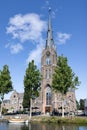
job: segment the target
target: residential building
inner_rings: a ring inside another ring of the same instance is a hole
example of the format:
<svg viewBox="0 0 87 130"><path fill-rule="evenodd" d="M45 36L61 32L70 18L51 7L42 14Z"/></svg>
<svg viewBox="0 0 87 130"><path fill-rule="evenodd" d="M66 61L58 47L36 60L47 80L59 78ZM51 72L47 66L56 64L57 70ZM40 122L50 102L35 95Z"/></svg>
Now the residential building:
<svg viewBox="0 0 87 130"><path fill-rule="evenodd" d="M1 106L7 109L11 112L15 112L23 110L22 101L23 103L23 96L24 94L23 93L19 93L15 90L10 97L10 99L8 100L4 100L2 105L4 106Z"/></svg>

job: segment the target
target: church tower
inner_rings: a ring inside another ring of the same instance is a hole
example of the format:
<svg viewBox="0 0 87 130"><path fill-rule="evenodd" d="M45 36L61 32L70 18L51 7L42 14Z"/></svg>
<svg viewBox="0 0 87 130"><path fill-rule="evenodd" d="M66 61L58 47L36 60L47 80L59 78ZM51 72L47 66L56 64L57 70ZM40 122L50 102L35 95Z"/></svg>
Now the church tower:
<svg viewBox="0 0 87 130"><path fill-rule="evenodd" d="M52 92L51 88L52 80L52 76L54 69L55 65L56 67L57 58L57 54L53 38L52 24L51 21L51 9L49 9L49 13L48 26L47 37L46 41L46 45L42 52L41 63L41 68L42 80L41 84L42 96L42 103L43 101L42 105L43 109L42 107L43 113L44 113L53 111L52 110Z"/></svg>
<svg viewBox="0 0 87 130"><path fill-rule="evenodd" d="M62 106L62 97L61 93L56 93L52 91L52 86L51 88L52 82L52 77L54 70L55 67L57 63L57 55L56 48L54 43L52 27L51 13L51 9L49 9L49 14L48 25L47 36L45 48L42 50L41 63L41 76L42 74L41 87L40 96L34 100L36 101L34 102L33 103L33 108L38 108L38 112L39 111L44 114L48 113L52 113L54 111L58 113L61 113L62 109L61 110ZM75 112L76 110L76 106L75 91L73 90L69 90L65 96L64 106L66 114L67 113L68 113L72 111Z"/></svg>

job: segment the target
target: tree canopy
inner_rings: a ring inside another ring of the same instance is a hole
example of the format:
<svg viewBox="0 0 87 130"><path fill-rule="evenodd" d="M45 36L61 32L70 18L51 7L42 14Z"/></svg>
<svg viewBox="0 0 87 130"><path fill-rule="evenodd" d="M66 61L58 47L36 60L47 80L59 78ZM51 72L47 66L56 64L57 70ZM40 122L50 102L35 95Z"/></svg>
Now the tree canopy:
<svg viewBox="0 0 87 130"><path fill-rule="evenodd" d="M79 103L80 105L79 109L82 110L84 110L85 106L84 105L84 99L80 99Z"/></svg>
<svg viewBox="0 0 87 130"><path fill-rule="evenodd" d="M38 70L36 65L34 65L34 61L32 60L28 65L28 69L27 67L26 72L24 78L24 92L23 107L27 108L25 107L29 107L29 104L31 97L32 99L35 98L39 96L39 92L40 86L41 76L39 70Z"/></svg>
<svg viewBox="0 0 87 130"><path fill-rule="evenodd" d="M63 56L59 56L57 60L57 64L54 70L52 82L52 87L54 91L59 92L62 94L62 117L64 117L64 96L71 88L71 90L76 88L77 84L78 86L80 82L79 83L78 78L79 77L75 76L75 74L72 70L70 66L69 67L67 58L62 55Z"/></svg>
<svg viewBox="0 0 87 130"><path fill-rule="evenodd" d="M11 78L9 69L7 65L4 65L3 68L2 72L0 69L0 95L3 96L5 95L3 94L6 94L13 90Z"/></svg>
<svg viewBox="0 0 87 130"><path fill-rule="evenodd" d="M78 101L76 99L77 110L81 109L80 108L80 105Z"/></svg>
<svg viewBox="0 0 87 130"><path fill-rule="evenodd" d="M75 74L72 70L70 66L69 67L67 58L62 55L63 56L59 56L57 60L57 64L54 70L53 78L52 83L52 87L54 90L63 94L66 94L70 88L73 89L77 88L75 87L78 86L80 82L79 83L78 78L79 77L75 76Z"/></svg>

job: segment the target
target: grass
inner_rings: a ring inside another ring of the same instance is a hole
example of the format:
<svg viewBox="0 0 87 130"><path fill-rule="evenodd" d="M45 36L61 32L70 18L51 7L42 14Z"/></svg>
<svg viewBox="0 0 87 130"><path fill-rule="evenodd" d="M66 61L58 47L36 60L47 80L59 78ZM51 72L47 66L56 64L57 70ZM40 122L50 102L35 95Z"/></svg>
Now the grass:
<svg viewBox="0 0 87 130"><path fill-rule="evenodd" d="M87 124L87 118L85 117L63 117L65 118L55 116L49 117L51 116L47 117L49 116L34 116L36 117L32 117L31 121L32 119L32 122L40 122L53 123L66 123L79 124Z"/></svg>
<svg viewBox="0 0 87 130"><path fill-rule="evenodd" d="M66 123L75 124L87 124L87 117L86 116L84 117L74 116L76 117L65 117L63 118L59 116L32 116L31 119L32 122L38 122L51 123L57 123L62 124L60 123L65 123L68 124ZM29 119L29 116L28 115L21 115L23 119L27 119L25 120ZM7 120L12 117L8 116L5 116L4 119ZM1 120L0 119L0 121L1 121Z"/></svg>

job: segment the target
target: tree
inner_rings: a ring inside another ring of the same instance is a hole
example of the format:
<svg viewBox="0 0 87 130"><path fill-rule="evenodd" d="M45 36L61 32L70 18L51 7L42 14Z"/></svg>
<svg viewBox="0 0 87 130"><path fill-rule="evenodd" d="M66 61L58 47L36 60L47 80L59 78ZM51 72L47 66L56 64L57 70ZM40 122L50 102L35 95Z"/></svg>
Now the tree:
<svg viewBox="0 0 87 130"><path fill-rule="evenodd" d="M9 92L13 90L11 78L9 69L7 65L4 65L3 68L2 72L0 69L0 94L2 102L3 102L4 96L4 95L9 93ZM2 112L2 109L1 110Z"/></svg>
<svg viewBox="0 0 87 130"><path fill-rule="evenodd" d="M83 110L84 110L84 99L80 99L79 104L80 104L80 108L78 109Z"/></svg>
<svg viewBox="0 0 87 130"><path fill-rule="evenodd" d="M80 108L80 105L78 101L76 99L77 110L81 109Z"/></svg>
<svg viewBox="0 0 87 130"><path fill-rule="evenodd" d="M59 92L62 94L62 117L64 117L64 95L66 95L66 94L70 88L73 89L75 89L78 84L79 86L80 81L79 83L78 78L79 77L75 76L75 73L73 73L71 68L68 64L67 58L62 55L63 56L59 56L57 60L57 64L54 70L53 78L52 83L52 87L54 91Z"/></svg>
<svg viewBox="0 0 87 130"><path fill-rule="evenodd" d="M26 73L24 77L24 91L23 106L24 108L29 107L30 107L30 119L31 117L31 113L32 103L32 99L38 97L39 95L40 86L41 76L39 70L38 70L36 65L34 65L34 61L33 60L28 64L28 68L26 69Z"/></svg>
<svg viewBox="0 0 87 130"><path fill-rule="evenodd" d="M0 71L0 95L2 92L3 95L8 93L13 90L11 78L8 66L6 64L5 66L4 64L3 69L4 70Z"/></svg>

